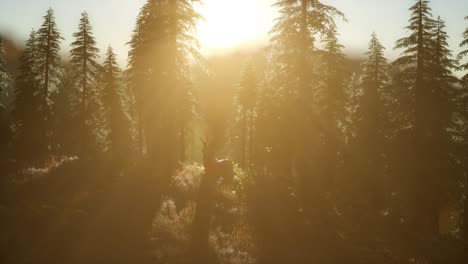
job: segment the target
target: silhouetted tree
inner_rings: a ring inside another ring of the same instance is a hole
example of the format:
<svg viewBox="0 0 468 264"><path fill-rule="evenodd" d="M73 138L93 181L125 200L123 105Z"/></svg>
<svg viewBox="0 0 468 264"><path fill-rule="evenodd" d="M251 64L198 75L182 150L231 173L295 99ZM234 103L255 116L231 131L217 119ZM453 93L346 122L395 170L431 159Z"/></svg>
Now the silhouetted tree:
<svg viewBox="0 0 468 264"><path fill-rule="evenodd" d="M43 122L39 128L42 137L44 156L47 155L52 146L52 142L53 132L51 128L53 124L53 114L51 110L51 101L50 96L53 91L56 91L62 73L61 58L59 54L61 41L63 39L57 27L53 10L49 9L43 18L44 22L37 32L38 54L38 64L42 75L40 80L41 90L40 95L41 105L40 110Z"/></svg>
<svg viewBox="0 0 468 264"><path fill-rule="evenodd" d="M314 95L317 88L313 81L314 73L311 59L315 49L314 42L316 34L326 34L335 27L334 17L344 17L340 11L333 7L324 4L316 0L299 0L295 1L284 0L275 2L274 6L280 9L280 16L272 30L273 56L273 65L274 69L271 75L272 88L275 89L283 108L280 119L284 126L289 128L290 133L286 132L282 137L287 137L280 140L288 143L275 150L285 154L283 162L286 170L291 167L291 162L295 162L301 173L301 177L307 174L306 167L311 168L307 160L311 159L310 151L315 148L312 146L316 143L317 135L320 125L317 126L318 118L313 102L318 100Z"/></svg>
<svg viewBox="0 0 468 264"><path fill-rule="evenodd" d="M37 33L33 30L30 34L29 38L26 43L26 47L20 59L19 73L15 82L15 91L16 97L14 115L16 126L16 138L15 142L19 157L24 161L37 161L43 139L37 129L41 123L41 116L39 111L42 101L40 96L41 92L40 80L41 78L41 69L38 62L39 52L37 37Z"/></svg>
<svg viewBox="0 0 468 264"><path fill-rule="evenodd" d="M363 66L363 72L360 81L360 86L362 91L358 97L358 106L355 113L354 124L356 131L355 137L352 141L354 152L354 156L352 160L357 161L352 166L358 167L358 171L351 181L356 182L356 177L363 177L361 183L358 187L358 192L363 195L364 199L369 202L370 207L374 216L378 214L384 207L385 187L383 186L385 169L384 161L386 137L385 130L388 120L385 107L384 90L387 86L389 79L387 72L387 60L384 55L385 49L378 39L374 32L369 43L369 50L365 53L367 59Z"/></svg>
<svg viewBox="0 0 468 264"><path fill-rule="evenodd" d="M464 40L461 42L460 47L463 48L467 47L468 45L468 28L464 31L463 36ZM468 49L464 49L466 50L461 51L458 56L459 59L463 59L464 57L468 55ZM463 64L461 64L459 69L462 70L468 70L468 62ZM465 74L463 77L464 82L468 82L468 74ZM468 16L464 19L468 21Z"/></svg>
<svg viewBox="0 0 468 264"><path fill-rule="evenodd" d="M468 241L468 196L465 195L463 211L463 235L466 241ZM463 34L463 40L460 45L463 50L459 54L457 59L462 60L468 55L468 26ZM465 74L462 78L462 83L465 94L468 87L468 74ZM466 114L467 108L467 104L466 99L462 101L462 107L461 105L462 110L461 111L466 121L467 112ZM463 71L468 70L468 62L464 63L462 62L458 70ZM468 186L468 178L465 179L466 186ZM465 164L467 158L465 153ZM465 193L468 189L465 186ZM468 21L468 16L464 19ZM462 137L465 138L467 137Z"/></svg>
<svg viewBox="0 0 468 264"><path fill-rule="evenodd" d="M279 252L275 248L275 241L291 241L294 236L298 241L312 234L325 243L333 243L330 217L332 208L328 196L334 176L330 177L329 165L324 160L326 142L324 138L335 134L336 130L329 128L329 121L321 118L319 101L324 94L319 92L322 87L317 69L318 55L315 43L318 34L323 36L336 27L335 18L344 18L343 14L335 8L316 0L282 0L275 2L274 7L279 8L279 15L271 32L271 50L265 91L261 91L269 96L262 96L259 103L259 126L257 138L265 136L258 148L268 161L260 164L269 166L260 168L257 184L265 187L264 193L258 195L258 204L268 203L272 198L283 213L279 219L270 225L257 226L262 244L260 262L299 261L287 257L291 250L296 250L293 245ZM325 261L326 256L320 251L307 252L310 261ZM266 209L259 212L259 217L270 217L276 214ZM307 219L315 229L310 231L299 219ZM271 231L280 228L289 228L284 233L275 233ZM275 254L262 254L263 250ZM290 224L280 225L281 222ZM299 250L305 250L301 246Z"/></svg>
<svg viewBox="0 0 468 264"><path fill-rule="evenodd" d="M71 44L72 48L71 52L71 64L72 62L76 74L75 78L78 83L81 96L80 119L80 127L82 155L85 155L86 149L89 143L91 130L88 126L92 117L92 114L88 108L89 102L96 93L96 85L97 77L100 65L95 61L99 56L98 54L99 50L96 46L96 41L92 32L93 29L90 23L87 12L83 12L79 24L79 32L74 33L75 41Z"/></svg>
<svg viewBox="0 0 468 264"><path fill-rule="evenodd" d="M426 235L432 236L439 234L439 213L446 191L445 187L452 178L443 176L451 169L451 136L447 133L451 126L453 112L451 108L453 96L452 86L455 80L452 75L451 71L454 67L454 61L450 58L451 53L447 46L447 38L442 20L433 21L428 0L418 0L410 9L411 13L410 24L407 28L410 32L410 36L397 41L396 48L405 48L403 55L394 63L401 68L400 76L409 92L410 97L408 114L410 123L411 141L412 157L410 170L405 189L405 204L411 212L408 217L410 226L422 232L420 238Z"/></svg>
<svg viewBox="0 0 468 264"><path fill-rule="evenodd" d="M109 47L107 51L105 60L103 66L103 103L109 136L109 141L110 151L114 160L114 161L121 162L123 157L128 150L127 147L130 139L128 133L128 120L124 112L122 104L120 81L121 81L121 72L116 61L116 57L111 47Z"/></svg>
<svg viewBox="0 0 468 264"><path fill-rule="evenodd" d="M136 27L130 43L131 48L129 61L131 77L135 80L134 87L137 105L145 128L140 127L139 131L144 130L149 156L158 167L163 175L170 175L178 165L178 160L183 160L186 130L193 112L193 102L190 81L189 56L201 61L201 57L198 51L198 43L193 34L198 21L201 17L195 10L193 4L198 1L189 0L171 1L149 0L141 10L138 18Z"/></svg>
<svg viewBox="0 0 468 264"><path fill-rule="evenodd" d="M318 100L317 104L322 109L320 113L323 117L325 125L327 131L324 131L324 148L322 153L325 170L325 177L327 182L331 182L337 172L338 164L340 164L339 159L340 149L344 146L340 146L342 136L341 133L345 108L345 79L346 75L345 68L345 59L343 51L344 47L338 40L338 34L335 27L332 27L324 36L322 40L323 50L320 55L323 61L321 67L322 71L320 75L324 83L321 93L323 100ZM330 186L325 187L329 190Z"/></svg>

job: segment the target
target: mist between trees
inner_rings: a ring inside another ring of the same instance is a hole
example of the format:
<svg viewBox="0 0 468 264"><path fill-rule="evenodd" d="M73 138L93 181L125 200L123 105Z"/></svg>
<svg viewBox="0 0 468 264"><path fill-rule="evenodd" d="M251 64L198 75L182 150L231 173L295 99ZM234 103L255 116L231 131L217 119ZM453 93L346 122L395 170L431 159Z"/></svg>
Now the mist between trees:
<svg viewBox="0 0 468 264"><path fill-rule="evenodd" d="M110 45L102 59L93 33L92 18L83 12L70 48L70 61L65 61L60 57L62 37L51 8L47 11L40 26L31 32L18 61L11 61L2 47L11 44L5 39L0 42L0 172L0 263L348 263L468 263L468 176L468 74L458 79L454 73L468 71L468 29L463 33L462 52L454 55L449 46L444 19L435 15L428 0L414 0L408 12L407 36L396 41L394 47L383 47L375 33L370 36L368 49L361 60L350 59L344 54L336 21L346 21L346 14L317 0L277 0L273 7L280 11L270 34L270 45L255 52L203 58L194 32L201 17L194 9L195 0L148 0L137 17L133 33L129 38L128 65L120 65ZM386 48L398 49L402 54L394 61L388 61L383 54Z"/></svg>

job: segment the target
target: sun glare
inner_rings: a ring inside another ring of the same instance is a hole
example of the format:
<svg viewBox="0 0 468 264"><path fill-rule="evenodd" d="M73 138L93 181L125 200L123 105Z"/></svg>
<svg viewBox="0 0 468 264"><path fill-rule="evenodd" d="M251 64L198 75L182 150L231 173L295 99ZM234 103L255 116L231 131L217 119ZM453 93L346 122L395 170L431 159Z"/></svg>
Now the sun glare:
<svg viewBox="0 0 468 264"><path fill-rule="evenodd" d="M257 12L258 5L256 9L254 2L250 0L205 0L203 5L198 6L197 10L206 20L200 21L198 27L198 38L204 51L211 52L222 51L240 46L246 44L250 44L258 40L258 33L262 29L261 18L261 12Z"/></svg>

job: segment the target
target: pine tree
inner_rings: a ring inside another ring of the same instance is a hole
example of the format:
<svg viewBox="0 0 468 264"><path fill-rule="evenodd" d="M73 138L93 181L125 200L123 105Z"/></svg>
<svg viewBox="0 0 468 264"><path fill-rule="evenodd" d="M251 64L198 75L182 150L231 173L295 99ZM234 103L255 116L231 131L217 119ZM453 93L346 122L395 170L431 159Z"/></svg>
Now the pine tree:
<svg viewBox="0 0 468 264"><path fill-rule="evenodd" d="M296 75L299 79L298 86L305 90L310 90L310 72L306 72L310 65L310 57L315 48L314 42L317 34L325 35L335 27L334 17L344 17L343 13L331 6L326 5L317 0L278 0L273 6L279 9L280 15L276 20L276 23L270 33L273 34L271 40L274 45L275 56L278 64L280 64L282 70L277 74ZM289 76L286 80L290 79L295 80L294 76Z"/></svg>
<svg viewBox="0 0 468 264"><path fill-rule="evenodd" d="M334 122L339 121L339 116L343 109L344 91L344 62L343 45L339 43L337 36L338 34L335 28L329 30L322 41L323 45L323 53L324 63L323 68L324 72L323 76L327 76L325 81L326 87L324 92L326 98L325 107L327 110L328 118Z"/></svg>
<svg viewBox="0 0 468 264"><path fill-rule="evenodd" d="M416 3L409 9L412 13L409 21L410 25L405 28L411 32L409 36L401 39L396 42L395 49L405 49L402 54L393 64L402 69L401 75L414 91L415 100L415 104L414 108L415 112L415 134L420 134L423 129L425 116L424 109L427 102L424 101L430 91L426 87L428 79L428 69L430 62L430 56L432 44L432 35L434 24L428 0L416 0Z"/></svg>
<svg viewBox="0 0 468 264"><path fill-rule="evenodd" d="M135 28L132 35L131 40L128 44L130 48L128 59L128 68L127 72L128 80L128 84L132 91L134 99L135 99L134 110L136 114L136 125L138 150L140 154L143 154L144 148L144 142L143 111L144 107L143 106L147 84L148 70L145 62L145 46L144 48L145 37L143 33L144 23L147 13L144 8L148 6L148 4L146 4L141 11L137 20Z"/></svg>
<svg viewBox="0 0 468 264"><path fill-rule="evenodd" d="M317 0L282 0L276 2L275 6L280 9L280 14L272 31L273 57L273 64L275 68L273 74L272 85L279 95L283 110L280 114L282 123L280 127L288 127L290 132L284 133L281 148L276 148L279 152L284 153L292 159L285 158L282 162L285 170L292 167L303 183L299 192L303 195L302 199L313 202L305 202L311 211L315 211L318 207L312 204L318 201L321 194L329 191L332 169L328 166L331 155L317 155L329 150L322 140L322 135L326 133L328 138L337 131L329 126L329 121L320 119L318 104L313 104L321 100L317 94L319 87L317 73L313 71L314 65L312 58L316 55L315 41L317 34L325 36L336 28L334 18L345 18L342 12ZM327 159L327 162L321 162L317 159ZM320 94L325 98L325 94ZM334 152L335 148L329 152Z"/></svg>
<svg viewBox="0 0 468 264"><path fill-rule="evenodd" d="M29 162L34 162L38 161L38 157L43 138L40 137L37 129L41 124L39 111L42 102L40 97L41 91L40 80L42 76L38 61L39 55L39 49L37 39L37 33L33 30L30 34L29 38L26 43L26 47L20 59L19 73L15 83L15 91L16 97L14 113L14 117L16 125L16 148L18 151L17 155L23 160Z"/></svg>
<svg viewBox="0 0 468 264"><path fill-rule="evenodd" d="M325 116L326 128L330 131L325 131L325 139L327 161L330 175L326 176L332 178L336 173L335 169L338 162L339 143L341 136L340 128L342 128L345 108L344 98L345 96L345 58L343 52L344 46L338 42L338 33L334 27L327 32L322 40L323 50L321 53L323 60L322 72L321 74L324 84L322 95L325 99L319 104L323 110L321 114Z"/></svg>
<svg viewBox="0 0 468 264"><path fill-rule="evenodd" d="M407 29L411 32L410 36L397 41L396 48L405 48L403 54L395 63L401 70L400 77L404 82L410 98L407 106L410 124L411 145L407 146L412 158L410 172L406 183L405 206L412 208L409 222L412 227L419 230L422 236L433 236L439 233L439 211L444 193L442 189L450 179L442 176L450 169L446 166L450 163L450 144L446 132L450 127L452 116L450 108L450 88L452 81L451 71L454 62L450 57L447 42L447 36L444 30L444 23L440 20L434 21L431 14L431 9L427 0L419 0L409 9L412 13Z"/></svg>
<svg viewBox="0 0 468 264"><path fill-rule="evenodd" d="M270 198L286 210L281 217L286 221L294 217L292 211L302 211L303 217L315 227L314 236L333 244L330 214L331 205L326 197L332 190L331 181L335 178L329 165L325 138L337 131L328 128L329 121L320 116L321 107L319 103L324 96L318 69L319 57L315 41L318 36L324 36L336 27L335 19L344 17L342 12L317 0L277 0L274 5L280 12L271 31L271 44L269 66L267 70L264 93L269 96L262 97L259 103L258 132L257 140L262 143L258 148L262 161L258 163L266 167L258 167L259 174L271 175L270 179L263 179L256 184L274 186L269 193L263 193L266 203ZM272 243L265 244L261 250L276 253L265 256L269 259L282 258L282 252L275 252L274 248L278 246L273 241L292 239L295 229L284 230L285 235L275 234L259 234ZM273 223L267 227L272 229L285 228L283 225L277 226ZM293 199L286 198L281 194L292 194ZM275 214L267 209L265 213ZM315 258L319 254L312 254Z"/></svg>
<svg viewBox="0 0 468 264"><path fill-rule="evenodd" d="M81 107L79 116L81 117L81 129L80 129L82 137L82 150L86 151L87 146L89 139L90 130L87 126L88 121L92 118L92 114L89 111L88 106L92 96L95 93L97 77L100 65L95 61L99 56L98 54L99 50L96 46L96 41L92 32L93 29L90 23L87 12L83 12L80 20L78 32L74 33L75 41L71 44L72 48L71 52L71 62L75 70L76 74L75 78L78 83L81 96Z"/></svg>
<svg viewBox="0 0 468 264"><path fill-rule="evenodd" d="M116 161L122 161L123 156L127 151L125 143L129 141L128 130L128 126L122 103L120 81L121 83L121 72L116 61L116 57L111 47L109 47L107 51L105 60L102 66L103 68L103 105L109 133L109 141L110 151L115 162Z"/></svg>
<svg viewBox="0 0 468 264"><path fill-rule="evenodd" d="M428 141L437 146L431 149L432 166L431 175L434 179L434 192L444 194L436 198L439 203L443 202L442 198L449 192L448 186L455 186L457 181L456 177L443 177L446 175L456 175L456 171L453 165L457 163L452 158L457 151L455 145L453 131L455 126L453 117L457 110L455 102L456 102L458 94L456 87L459 83L459 79L453 75L453 71L457 69L458 63L453 57L448 42L448 36L445 30L445 23L439 16L435 22L433 36L433 46L431 55L430 76L430 82L427 86L431 88L430 107L426 112L427 118L430 122L429 130L431 131Z"/></svg>
<svg viewBox="0 0 468 264"><path fill-rule="evenodd" d="M363 131L357 132L364 138L369 138L368 132L375 132L382 135L383 131L382 130L383 128L380 122L385 119L384 112L382 108L383 103L382 100L382 90L389 80L387 73L387 60L384 56L384 51L385 49L378 39L376 34L373 32L369 45L369 50L364 54L367 56L367 60L362 67L364 67L361 79L363 91L363 95L361 101L360 112L361 130Z"/></svg>
<svg viewBox="0 0 468 264"><path fill-rule="evenodd" d="M361 183L363 189L358 190L364 195L365 200L370 201L372 211L374 216L384 208L384 203L383 198L385 194L382 183L384 180L383 176L384 172L383 156L384 154L386 137L385 130L387 119L383 91L389 80L387 73L387 60L384 55L385 49L378 39L376 34L373 32L369 45L369 50L365 53L367 59L363 66L363 71L360 85L363 93L359 97L358 102L359 106L357 110L355 122L356 130L356 136L353 147L356 152L356 161L355 167L360 169L355 177L363 177Z"/></svg>
<svg viewBox="0 0 468 264"><path fill-rule="evenodd" d="M465 32L464 30L463 36L464 40L461 42L460 47L462 48L466 48L466 49L460 52L458 56L458 57L460 60L464 58L464 57L468 55L468 28L466 28ZM459 68L459 70L468 70L468 62L464 63L466 64L462 64ZM466 83L468 83L468 74L465 74L462 79ZM464 19L468 21L468 16Z"/></svg>
<svg viewBox="0 0 468 264"><path fill-rule="evenodd" d="M163 1L159 0L149 0L141 10L130 45L131 49L129 62L131 77L135 80L133 88L142 122L146 127L139 127L140 135L144 131L148 154L158 165L162 175L169 175L178 165L178 160L183 160L184 147L187 125L192 116L193 95L191 91L190 70L188 60L191 57L201 61L201 57L197 50L199 45L194 35L197 22L201 17L195 10L193 4L198 1L189 0Z"/></svg>
<svg viewBox="0 0 468 264"><path fill-rule="evenodd" d="M465 195L464 203L463 218L463 236L465 239L465 241L468 241L468 196ZM468 55L468 26L463 34L463 40L460 45L463 50L459 54L457 59L462 60ZM465 94L468 87L468 73L462 77L462 81L464 86ZM467 112L467 104L464 100L461 113L465 116L465 121L467 115L466 110ZM458 69L460 71L464 71L468 70L468 62L461 64ZM465 180L465 185L468 186L468 179ZM464 159L466 164L467 157L465 153ZM468 137L465 134L464 139L465 137L465 143ZM468 21L468 16L464 19ZM467 187L465 187L465 191L466 193Z"/></svg>
<svg viewBox="0 0 468 264"><path fill-rule="evenodd" d="M60 45L62 38L56 24L53 10L49 9L44 17L44 21L37 33L38 49L39 53L38 57L38 61L42 76L40 86L41 84L41 92L40 94L41 106L40 110L44 121L40 128L42 134L44 145L43 149L45 154L50 150L52 142L51 141L53 131L51 131L52 122L51 101L50 94L57 89L60 79L62 69L61 66L61 58L59 54L60 49Z"/></svg>
<svg viewBox="0 0 468 264"><path fill-rule="evenodd" d="M316 85L312 82L314 74L311 57L316 50L314 43L317 34L325 35L335 28L335 17L345 18L342 12L333 7L324 4L316 0L279 0L273 6L280 9L280 16L276 19L276 23L271 31L273 48L273 70L270 82L276 91L286 111L283 111L281 120L290 124L285 124L285 127L298 126L295 131L300 131L301 135L291 134L288 140L290 143L284 146L288 148L293 148L300 152L299 156L311 156L305 152L314 148L303 141L310 141L316 133L311 131L317 129L316 124L312 125L318 121L313 104L317 99L315 95ZM286 148L284 152L290 152Z"/></svg>

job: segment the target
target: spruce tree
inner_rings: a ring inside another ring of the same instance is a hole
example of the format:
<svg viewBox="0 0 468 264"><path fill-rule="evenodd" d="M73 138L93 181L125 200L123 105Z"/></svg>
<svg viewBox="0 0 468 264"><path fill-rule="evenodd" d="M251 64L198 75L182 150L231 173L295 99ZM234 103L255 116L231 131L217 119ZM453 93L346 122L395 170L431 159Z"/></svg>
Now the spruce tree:
<svg viewBox="0 0 468 264"><path fill-rule="evenodd" d="M344 47L338 40L338 33L334 27L325 34L322 40L323 51L321 52L323 62L321 75L324 83L322 91L323 101L318 103L323 110L321 114L325 116L327 131L324 136L326 145L327 156L327 160L329 168L329 173L328 177L332 178L336 172L334 168L338 162L339 142L341 137L340 134L340 129L342 126L345 108L344 102L345 92L345 59L343 51Z"/></svg>
<svg viewBox="0 0 468 264"><path fill-rule="evenodd" d="M192 117L193 94L191 90L190 70L188 61L190 57L203 61L198 51L199 45L194 35L197 22L201 17L193 8L196 1L190 0L162 1L158 0L148 0L140 12L135 30L130 43L131 48L129 62L131 77L135 80L133 89L135 93L139 115L145 126L138 129L140 135L144 131L148 154L155 162L163 175L169 175L178 165L178 160L183 160L185 137L188 123Z"/></svg>
<svg viewBox="0 0 468 264"><path fill-rule="evenodd" d="M459 53L458 57L460 60L467 56L468 54L468 27L467 27L463 34L463 35L464 40L461 42L460 47L461 48L465 49ZM460 64L459 70L465 71L468 70L468 62L465 63L461 65ZM462 78L465 83L468 83L468 74L467 72ZM468 21L468 16L464 19Z"/></svg>
<svg viewBox="0 0 468 264"><path fill-rule="evenodd" d="M431 132L428 140L435 146L431 150L431 163L433 167L429 175L433 178L434 184L433 191L437 194L442 194L435 198L441 207L444 198L449 192L448 186L455 186L457 181L456 177L447 177L444 175L456 175L456 167L452 165L457 164L453 158L456 152L456 148L454 140L455 136L453 132L456 125L453 120L457 110L455 102L456 102L458 93L456 87L459 83L459 79L453 75L453 71L457 69L458 63L453 57L448 42L448 36L445 30L445 23L439 16L435 21L433 36L433 45L431 57L430 74L430 82L427 86L431 88L430 107L426 112L427 118L430 122L429 131Z"/></svg>
<svg viewBox="0 0 468 264"><path fill-rule="evenodd" d="M317 132L317 124L311 125L318 121L317 109L312 103L317 101L316 94L317 84L312 81L314 76L312 58L316 49L314 42L317 34L325 35L335 28L335 17L345 18L343 13L333 7L316 0L279 0L273 6L279 9L279 15L271 32L272 36L271 40L272 44L273 69L270 78L271 85L281 99L278 98L285 108L280 119L284 122L286 127L296 127L295 132L300 132L299 136L295 133L283 135L288 143L284 145L285 149L277 151L286 152L295 151L299 160L311 155L307 152L315 148L306 142L313 140ZM291 165L285 164L286 168ZM288 163L292 161L284 161Z"/></svg>
<svg viewBox="0 0 468 264"><path fill-rule="evenodd" d="M38 52L38 61L41 72L41 91L40 95L41 105L40 111L41 111L43 123L40 128L42 134L44 145L43 150L45 156L50 149L52 142L51 142L53 131L50 130L53 123L52 119L53 115L51 111L51 101L50 94L57 89L60 79L62 73L61 58L59 54L61 41L63 39L57 27L53 10L49 9L43 18L44 22L37 32Z"/></svg>
<svg viewBox="0 0 468 264"><path fill-rule="evenodd" d="M280 9L280 15L272 29L273 59L274 70L271 84L276 90L283 109L280 120L284 123L279 127L289 127L289 132L284 132L281 147L275 149L282 153L286 153L291 159L286 158L279 162L283 164L284 170L293 167L304 184L297 186L304 189L299 191L305 196L301 199L318 202L321 193L329 192L331 168L328 168L328 162L321 162L312 157L329 160L330 155L317 155L328 150L322 140L323 134L327 134L327 138L331 138L330 134L334 134L336 130L330 127L328 120L321 120L319 113L321 109L315 103L320 100L320 96L327 97L323 94L317 95L319 88L317 73L313 71L313 59L316 54L315 40L317 35L325 36L336 27L335 18L344 18L343 13L333 7L316 0L282 0L276 2L274 6ZM310 209L314 211L318 208L311 203L307 203ZM306 186L317 189L311 190L305 190ZM317 162L316 166L311 163Z"/></svg>
<svg viewBox="0 0 468 264"><path fill-rule="evenodd" d="M96 46L96 41L92 32L93 29L90 23L87 12L83 12L80 20L78 32L74 33L75 41L71 44L72 48L71 52L71 62L73 66L77 83L81 96L80 111L80 130L82 138L81 142L82 150L85 152L90 139L90 130L87 126L88 121L92 118L92 113L89 112L88 106L92 96L96 94L96 87L97 77L100 66L95 60L100 57L98 54L99 50Z"/></svg>
<svg viewBox="0 0 468 264"><path fill-rule="evenodd" d="M374 216L385 206L383 199L385 195L384 189L382 184L384 171L383 159L386 139L385 130L387 119L383 91L389 80L387 73L387 60L384 55L385 49L378 39L376 34L373 33L370 40L368 52L365 53L367 59L363 66L363 71L360 83L362 93L358 99L357 118L354 119L356 130L356 137L352 144L356 154L356 160L358 160L355 165L359 170L355 177L362 177L361 185L359 190L365 199L370 201L372 212Z"/></svg>
<svg viewBox="0 0 468 264"><path fill-rule="evenodd" d="M465 195L464 203L463 218L463 236L466 242L468 239L468 196ZM463 34L463 40L460 45L463 50L459 54L457 59L462 60L468 55L468 26ZM462 81L464 86L465 94L468 87L468 73L462 77ZM458 70L461 71L468 71L468 62L464 63L462 62ZM466 121L467 112L466 114L467 108L466 102L463 102L463 108L462 112L464 115ZM465 185L468 186L468 179L465 180ZM465 164L467 159L466 154L465 155ZM464 19L468 21L468 16ZM466 192L467 188L465 186L465 192ZM466 135L465 140L468 138Z"/></svg>
<svg viewBox="0 0 468 264"><path fill-rule="evenodd" d="M128 133L127 121L122 104L121 91L121 71L116 61L116 56L111 47L109 47L106 54L105 60L102 66L103 70L103 89L102 94L104 113L105 118L107 123L109 148L114 161L122 161L123 155L127 152L126 143L129 140Z"/></svg>
<svg viewBox="0 0 468 264"><path fill-rule="evenodd" d="M383 129L381 121L385 120L385 115L383 110L382 93L385 86L389 82L389 77L387 73L387 60L384 55L384 51L385 49L378 39L376 34L373 32L369 45L368 52L365 53L367 59L363 66L363 71L361 79L361 84L363 91L359 113L360 117L359 126L361 131L357 133L364 138L369 138L369 133L377 133L382 135Z"/></svg>
<svg viewBox="0 0 468 264"><path fill-rule="evenodd" d="M131 89L135 101L134 104L134 111L136 114L136 124L138 152L142 155L144 150L143 105L145 96L144 95L147 85L147 69L144 65L145 56L143 44L144 42L143 29L144 25L143 24L145 12L141 11L136 23L136 25L132 35L131 40L128 44L131 47L128 55L128 68L127 72L128 80L128 85Z"/></svg>
<svg viewBox="0 0 468 264"><path fill-rule="evenodd" d="M333 173L329 163L329 155L324 153L328 151L325 139L337 131L329 128L329 120L320 117L321 105L317 103L324 99L323 88L318 69L318 56L316 41L317 37L324 36L331 30L336 28L335 19L344 17L342 12L317 0L278 0L274 5L280 12L271 31L271 50L265 90L268 97L261 98L258 131L268 135L257 149L266 151L262 156L267 157L268 161L261 163L267 166L257 170L271 174L271 180L264 179L257 184L274 185L275 189L267 199L275 199L275 203L280 204L293 211L302 211L305 219L316 227L313 235L328 243L333 243L330 214L331 205L326 197L331 194L332 182L336 175L328 177ZM267 243L261 250L273 253L276 246L273 241L286 240L293 236L295 230L287 229L284 235L274 234L260 234L273 243ZM294 193L295 199L301 205L297 207L289 203L287 198L281 197L280 193ZM288 217L293 217L293 213L285 211L282 217L287 221ZM270 258L282 258L282 252L275 252ZM285 228L272 223L269 229ZM270 113L263 113L264 109L269 109ZM313 257L319 257L317 252Z"/></svg>
<svg viewBox="0 0 468 264"><path fill-rule="evenodd" d="M38 128L42 124L41 120L41 116L39 112L42 103L41 96L41 89L40 80L42 76L38 58L40 54L38 45L37 34L33 29L26 43L26 47L20 59L19 73L15 81L15 90L16 98L15 103L14 116L16 127L16 142L17 155L21 160L29 162L38 162L38 157L43 140L38 132Z"/></svg>
<svg viewBox="0 0 468 264"><path fill-rule="evenodd" d="M408 217L410 225L421 233L421 237L438 235L439 229L439 209L441 205L444 192L443 188L450 179L442 176L451 168L447 167L450 162L450 139L445 132L450 129L452 117L450 94L450 87L454 79L450 74L455 62L451 58L447 43L447 36L444 30L444 23L440 19L436 21L432 18L428 0L418 0L410 9L412 13L407 29L411 32L409 36L397 41L396 48L405 48L403 54L395 63L401 70L399 75L406 87L410 99L406 104L407 113L410 126L411 145L407 147L411 157L411 166L407 172L410 176L400 182L405 191L404 207L414 208Z"/></svg>
<svg viewBox="0 0 468 264"><path fill-rule="evenodd" d="M271 31L272 36L271 40L274 45L274 50L277 63L282 65L281 70L278 74L295 75L299 78L298 86L305 90L310 90L310 72L307 71L310 65L310 57L315 48L314 42L317 34L325 35L335 27L335 17L344 17L343 13L331 6L326 5L317 0L278 0L273 6L279 9L280 16L276 19L276 23ZM284 76L286 81L292 79L291 81L297 79L292 76Z"/></svg>
<svg viewBox="0 0 468 264"><path fill-rule="evenodd" d="M424 125L424 109L427 103L425 101L429 92L426 85L428 80L428 68L430 64L430 57L434 23L429 5L429 0L416 0L414 5L410 7L411 15L409 22L410 24L405 28L411 32L409 36L401 39L396 42L395 49L404 49L403 53L393 64L401 68L401 76L408 84L413 91L414 89L415 103L414 107L415 115L415 133L421 136Z"/></svg>

